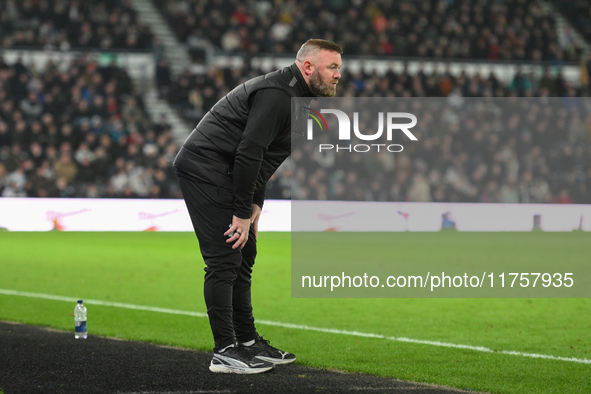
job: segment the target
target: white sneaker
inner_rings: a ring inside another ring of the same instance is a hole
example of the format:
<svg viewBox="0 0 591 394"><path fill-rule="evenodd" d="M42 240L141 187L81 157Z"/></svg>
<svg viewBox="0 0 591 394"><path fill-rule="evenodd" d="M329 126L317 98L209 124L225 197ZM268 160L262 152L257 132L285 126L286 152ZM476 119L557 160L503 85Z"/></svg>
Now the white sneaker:
<svg viewBox="0 0 591 394"><path fill-rule="evenodd" d="M221 352L215 352L209 367L210 371L216 373L254 374L265 372L274 369L274 364L272 363L255 358L243 347L230 346Z"/></svg>

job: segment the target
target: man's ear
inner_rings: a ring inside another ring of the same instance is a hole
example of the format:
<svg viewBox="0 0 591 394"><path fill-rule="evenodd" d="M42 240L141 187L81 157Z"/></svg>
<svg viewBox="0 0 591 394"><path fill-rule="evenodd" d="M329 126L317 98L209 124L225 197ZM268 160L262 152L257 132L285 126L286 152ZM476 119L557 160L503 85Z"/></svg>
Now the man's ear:
<svg viewBox="0 0 591 394"><path fill-rule="evenodd" d="M309 60L305 60L303 64L303 69L307 77L311 76L314 73L315 69L315 67Z"/></svg>

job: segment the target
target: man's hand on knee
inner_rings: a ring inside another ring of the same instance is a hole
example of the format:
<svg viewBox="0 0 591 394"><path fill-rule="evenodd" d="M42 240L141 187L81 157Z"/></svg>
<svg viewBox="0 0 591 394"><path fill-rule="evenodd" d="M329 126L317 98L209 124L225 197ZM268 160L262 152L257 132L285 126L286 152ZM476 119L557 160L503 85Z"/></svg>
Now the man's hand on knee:
<svg viewBox="0 0 591 394"><path fill-rule="evenodd" d="M230 243L234 242L232 249L243 248L248 240L250 224L251 222L249 218L243 219L233 216L233 219L228 230L223 234L228 237L225 243Z"/></svg>

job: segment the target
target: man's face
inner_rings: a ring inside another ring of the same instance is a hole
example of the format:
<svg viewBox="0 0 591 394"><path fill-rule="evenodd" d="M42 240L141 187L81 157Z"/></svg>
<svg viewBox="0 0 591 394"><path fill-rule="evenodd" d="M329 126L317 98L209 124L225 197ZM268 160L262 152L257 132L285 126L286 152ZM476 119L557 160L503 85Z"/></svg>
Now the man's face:
<svg viewBox="0 0 591 394"><path fill-rule="evenodd" d="M336 52L326 50L322 50L314 61L315 69L313 73L310 77L310 88L313 94L317 96L328 97L334 97L336 94L336 86L341 76L339 70L342 64L341 55Z"/></svg>

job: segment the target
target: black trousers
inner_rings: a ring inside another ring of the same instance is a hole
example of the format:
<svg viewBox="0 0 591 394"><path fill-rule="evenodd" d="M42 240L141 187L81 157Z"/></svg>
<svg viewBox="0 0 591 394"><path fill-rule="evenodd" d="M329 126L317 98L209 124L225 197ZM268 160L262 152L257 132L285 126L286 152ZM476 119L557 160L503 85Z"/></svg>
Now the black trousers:
<svg viewBox="0 0 591 394"><path fill-rule="evenodd" d="M236 341L245 342L258 338L254 323L251 299L251 275L257 251L253 225L250 227L249 238L243 249L232 249L232 243L226 243L227 238L224 234L232 223L233 211L233 191L210 184L196 182L179 175L179 182L199 244L201 253L205 262L204 295L216 350L226 347Z"/></svg>

